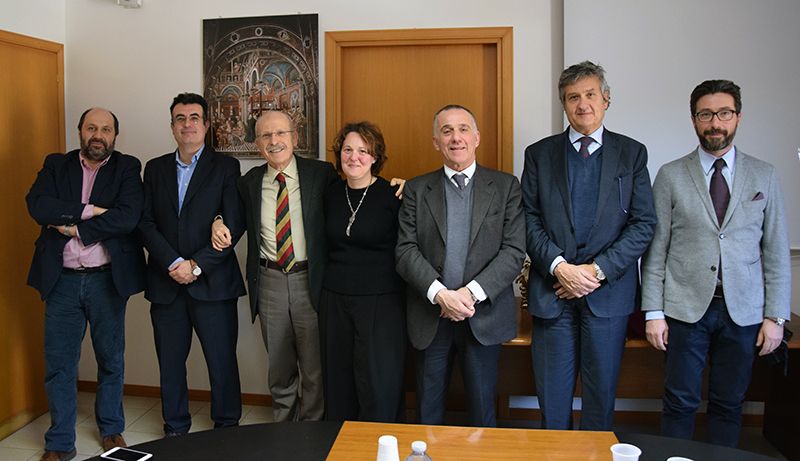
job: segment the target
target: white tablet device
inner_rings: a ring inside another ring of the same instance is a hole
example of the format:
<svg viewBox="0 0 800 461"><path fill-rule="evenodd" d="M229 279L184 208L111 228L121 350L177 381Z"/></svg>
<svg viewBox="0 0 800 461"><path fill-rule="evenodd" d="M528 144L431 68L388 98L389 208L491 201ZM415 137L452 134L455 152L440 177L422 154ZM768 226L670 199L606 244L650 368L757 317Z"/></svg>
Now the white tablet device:
<svg viewBox="0 0 800 461"><path fill-rule="evenodd" d="M128 448L116 447L102 454L101 453L101 458L116 461L143 461L152 457L152 454L147 453L130 449Z"/></svg>

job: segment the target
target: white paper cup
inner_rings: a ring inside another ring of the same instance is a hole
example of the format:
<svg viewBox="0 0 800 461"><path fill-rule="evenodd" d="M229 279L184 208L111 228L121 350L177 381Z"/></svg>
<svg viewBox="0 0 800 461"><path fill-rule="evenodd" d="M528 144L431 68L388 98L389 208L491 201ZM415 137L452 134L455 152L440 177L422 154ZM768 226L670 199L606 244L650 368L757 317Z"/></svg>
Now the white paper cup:
<svg viewBox="0 0 800 461"><path fill-rule="evenodd" d="M694 461L690 459L683 457L671 457L666 460L668 461Z"/></svg>
<svg viewBox="0 0 800 461"><path fill-rule="evenodd" d="M399 461L399 455L398 442L396 437L391 435L384 435L379 438L379 443L376 461Z"/></svg>
<svg viewBox="0 0 800 461"><path fill-rule="evenodd" d="M638 461L640 456L642 452L639 448L635 446L630 444L621 443L619 444L612 445L610 449L612 453L614 461Z"/></svg>

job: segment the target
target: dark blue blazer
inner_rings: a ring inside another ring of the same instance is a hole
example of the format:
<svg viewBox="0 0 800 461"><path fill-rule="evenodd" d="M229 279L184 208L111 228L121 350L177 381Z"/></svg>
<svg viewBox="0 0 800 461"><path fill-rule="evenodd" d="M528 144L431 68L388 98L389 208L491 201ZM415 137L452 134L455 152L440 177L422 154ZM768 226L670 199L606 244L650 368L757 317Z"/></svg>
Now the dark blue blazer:
<svg viewBox="0 0 800 461"><path fill-rule="evenodd" d="M113 279L119 295L127 297L144 290L144 257L141 245L132 232L136 227L141 214L143 202L140 161L134 157L114 151L105 165L99 169L88 203L108 209L105 213L84 221L80 218L86 204L81 203L83 174L78 149L65 154L52 154L48 156L26 198L29 213L34 220L42 226L28 277L27 283L38 290L44 301L60 276L63 266L63 250L69 238L47 225L76 224L84 245L102 242L111 256Z"/></svg>
<svg viewBox="0 0 800 461"><path fill-rule="evenodd" d="M175 300L180 286L168 273L169 266L180 256L186 260L193 259L203 271L202 275L186 286L189 294L195 299L205 301L217 301L237 298L245 294L245 290L240 269L234 250L235 245L244 232L244 220L243 207L236 188L236 182L240 175L240 165L237 159L217 153L207 145L200 157L187 189L180 215L178 213L178 194L176 156L174 151L151 160L146 164L144 178L144 210L139 226L144 244L149 254L146 272L146 282L145 298L154 303L169 304ZM213 248L211 242L211 226L217 212L223 215L232 237L232 245L220 252Z"/></svg>
<svg viewBox="0 0 800 461"><path fill-rule="evenodd" d="M541 140L526 149L522 186L527 228L527 249L531 262L528 291L529 300L528 309L531 314L541 318L555 318L561 314L565 302L556 296L553 287L557 280L549 271L550 265L557 256L562 255L570 264L582 264L596 261L607 277L600 287L586 297L590 309L597 317L610 317L631 314L636 308L639 283L637 262L653 237L656 220L648 168L646 147L635 140L605 129L604 133L598 200L594 222L585 249L586 259L578 261L568 177L567 156L571 147L567 131Z"/></svg>

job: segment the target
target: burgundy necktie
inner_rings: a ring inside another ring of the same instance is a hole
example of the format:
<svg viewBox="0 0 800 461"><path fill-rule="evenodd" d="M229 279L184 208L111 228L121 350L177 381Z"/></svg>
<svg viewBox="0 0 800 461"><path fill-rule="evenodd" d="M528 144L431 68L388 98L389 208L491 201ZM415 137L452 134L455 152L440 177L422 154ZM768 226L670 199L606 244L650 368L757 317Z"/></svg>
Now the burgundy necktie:
<svg viewBox="0 0 800 461"><path fill-rule="evenodd" d="M581 146L579 151L579 155L583 158L585 158L589 156L588 146L592 143L593 139L589 137L584 136L579 139Z"/></svg>
<svg viewBox="0 0 800 461"><path fill-rule="evenodd" d="M719 225L721 225L724 219L730 199L730 193L727 182L722 173L722 169L726 164L723 158L718 158L713 165L715 170L712 174L710 182L710 194L712 201L718 220Z"/></svg>

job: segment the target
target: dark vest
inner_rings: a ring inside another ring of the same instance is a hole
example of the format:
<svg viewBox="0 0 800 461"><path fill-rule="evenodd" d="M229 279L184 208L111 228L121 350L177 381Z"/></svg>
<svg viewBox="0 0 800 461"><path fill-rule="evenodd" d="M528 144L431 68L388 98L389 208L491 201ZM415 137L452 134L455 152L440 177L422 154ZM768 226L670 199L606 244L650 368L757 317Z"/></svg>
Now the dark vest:
<svg viewBox="0 0 800 461"><path fill-rule="evenodd" d="M602 160L602 146L586 158L582 158L570 142L568 149L568 173L577 251L576 265L588 262L584 260L586 256L584 252L595 218L599 192L599 184Z"/></svg>

